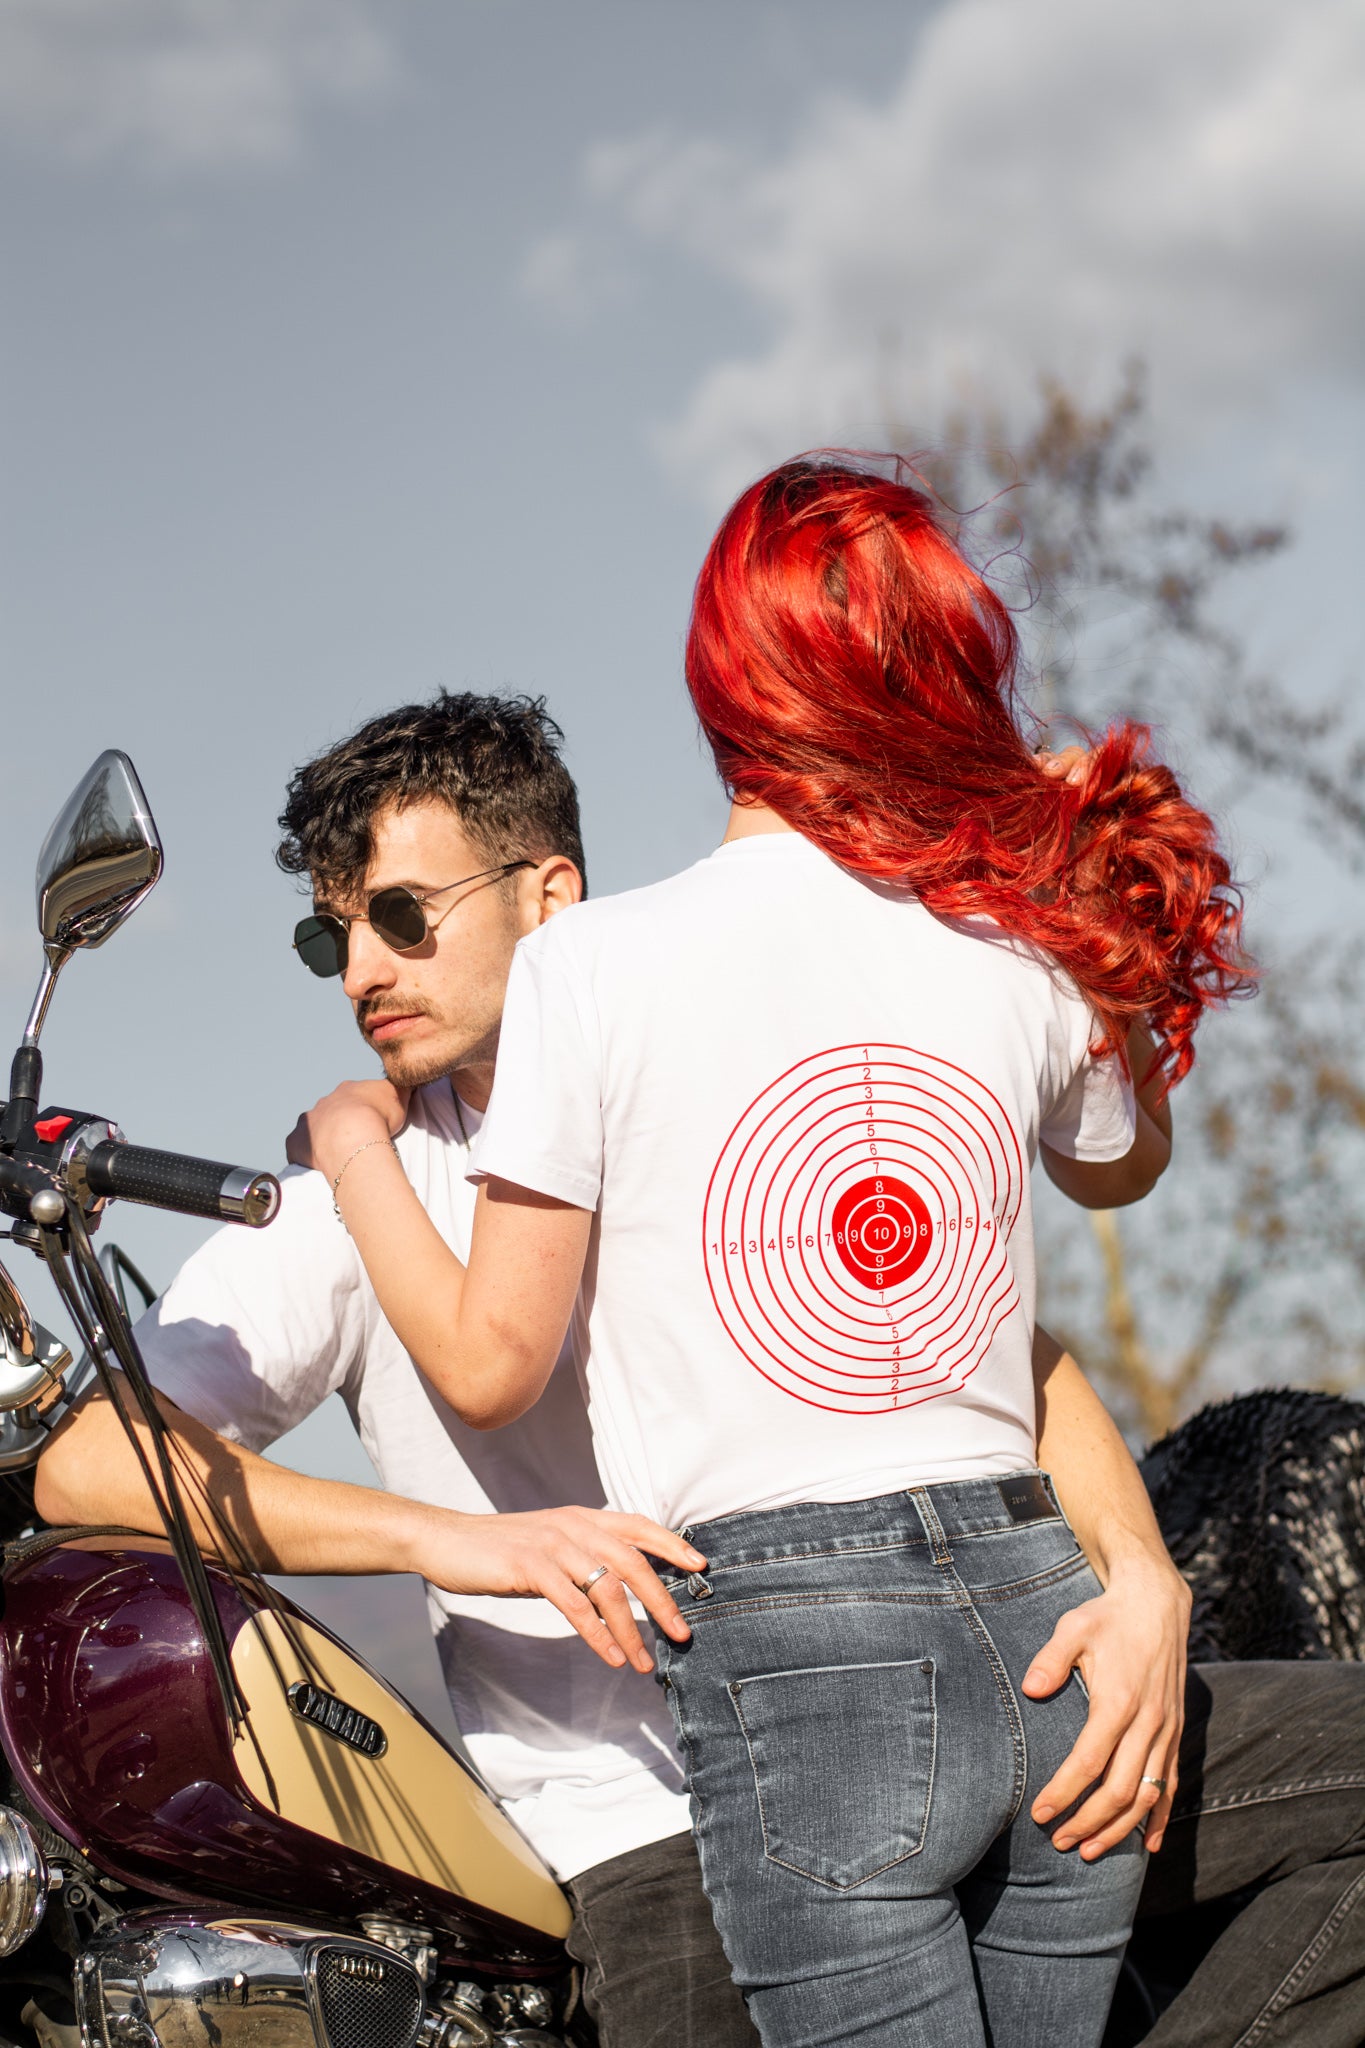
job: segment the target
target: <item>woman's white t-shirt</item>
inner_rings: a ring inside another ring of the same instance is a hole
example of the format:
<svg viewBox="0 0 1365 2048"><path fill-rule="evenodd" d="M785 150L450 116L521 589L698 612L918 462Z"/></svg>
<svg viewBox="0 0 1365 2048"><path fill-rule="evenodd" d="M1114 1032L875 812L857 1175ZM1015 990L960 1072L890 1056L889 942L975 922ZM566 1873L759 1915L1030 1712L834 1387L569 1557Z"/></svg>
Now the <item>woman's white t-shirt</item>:
<svg viewBox="0 0 1365 2048"><path fill-rule="evenodd" d="M1135 1124L1131 1089L1114 1060L1093 1057L1094 1018L1072 983L1040 954L982 921L947 924L903 891L854 878L795 833L742 838L662 884L569 909L519 945L507 994L495 1087L470 1175L501 1178L597 1212L574 1334L607 1501L678 1527L757 1506L869 1498L907 1485L1018 1471L1035 1459L1032 1343L1035 1279L1029 1172L1039 1142L1079 1160L1112 1160L1130 1149Z"/></svg>

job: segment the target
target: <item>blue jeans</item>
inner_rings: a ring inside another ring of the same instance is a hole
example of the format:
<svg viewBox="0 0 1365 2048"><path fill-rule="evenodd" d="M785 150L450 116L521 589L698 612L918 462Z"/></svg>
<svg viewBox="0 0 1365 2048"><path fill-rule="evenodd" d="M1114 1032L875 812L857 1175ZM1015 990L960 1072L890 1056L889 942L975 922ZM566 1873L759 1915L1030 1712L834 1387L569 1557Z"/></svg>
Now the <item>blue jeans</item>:
<svg viewBox="0 0 1365 2048"><path fill-rule="evenodd" d="M1027 1809L1071 1749L1086 1719L1086 1698L1075 1676L1050 1700L1028 1701L1016 1686L1061 1616L1100 1589L1049 1493L1040 1519L1020 1520L1020 1487L975 1479L840 1505L806 1504L729 1516L685 1531L709 1561L703 1576L664 1572L693 1630L686 1646L658 1640L658 1664L687 1766L703 1878L726 1952L766 2048L1097 2048L1144 1877L1145 1853L1138 1832L1094 1864L1057 1851Z"/></svg>

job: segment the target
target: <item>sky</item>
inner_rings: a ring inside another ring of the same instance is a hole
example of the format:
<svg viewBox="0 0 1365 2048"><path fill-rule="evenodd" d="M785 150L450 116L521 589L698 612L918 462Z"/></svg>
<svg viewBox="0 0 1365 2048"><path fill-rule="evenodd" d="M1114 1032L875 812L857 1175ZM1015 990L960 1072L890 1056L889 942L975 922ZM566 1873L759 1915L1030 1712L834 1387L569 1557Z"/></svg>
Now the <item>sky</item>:
<svg viewBox="0 0 1365 2048"><path fill-rule="evenodd" d="M544 693L567 732L598 892L639 884L708 850L724 810L685 706L680 659L691 581L726 497L763 466L806 445L879 442L893 417L930 442L947 409L987 397L1017 419L1043 371L1102 399L1134 353L1149 363L1157 453L1172 495L1247 517L1289 518L1299 544L1246 601L1252 651L1317 691L1355 684L1364 650L1352 585L1362 522L1360 199L1365 153L1365 13L1356 0L1153 0L1127 11L1078 0L687 0L0 0L0 681L6 774L0 975L16 1040L37 972L31 861L67 789L102 747L123 746L139 768L166 845L165 880L123 933L67 970L46 1038L50 1098L112 1115L138 1140L269 1166L298 1110L367 1060L338 993L305 975L288 949L297 898L272 863L274 821L291 767L376 711L448 686ZM160 1284L203 1233L192 1224L125 1209L110 1227ZM343 1417L325 1415L283 1448L311 1468L362 1476Z"/></svg>

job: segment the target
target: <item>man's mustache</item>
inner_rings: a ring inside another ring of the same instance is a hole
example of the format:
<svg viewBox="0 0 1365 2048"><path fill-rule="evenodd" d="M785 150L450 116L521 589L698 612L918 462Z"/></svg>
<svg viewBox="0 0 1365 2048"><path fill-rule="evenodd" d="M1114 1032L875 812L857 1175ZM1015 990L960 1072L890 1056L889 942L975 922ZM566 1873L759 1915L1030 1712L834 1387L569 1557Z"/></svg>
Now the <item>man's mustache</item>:
<svg viewBox="0 0 1365 2048"><path fill-rule="evenodd" d="M401 1000L391 998L383 1001L376 1000L362 1001L356 1008L356 1021L362 1032L366 1032L376 1023L390 1017L419 1015L431 1016L436 1013L429 1002L416 998Z"/></svg>

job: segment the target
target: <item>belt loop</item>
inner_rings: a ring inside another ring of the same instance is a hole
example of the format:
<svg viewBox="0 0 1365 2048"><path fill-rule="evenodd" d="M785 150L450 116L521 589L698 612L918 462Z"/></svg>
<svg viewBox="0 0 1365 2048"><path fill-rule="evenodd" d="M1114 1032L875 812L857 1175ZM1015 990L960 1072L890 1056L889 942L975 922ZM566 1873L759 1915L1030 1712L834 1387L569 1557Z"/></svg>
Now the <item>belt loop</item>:
<svg viewBox="0 0 1365 2048"><path fill-rule="evenodd" d="M933 1560L936 1565L945 1566L951 1565L952 1557L947 1538L927 1488L917 1487L908 1490L909 1498L914 1506L931 1549Z"/></svg>

